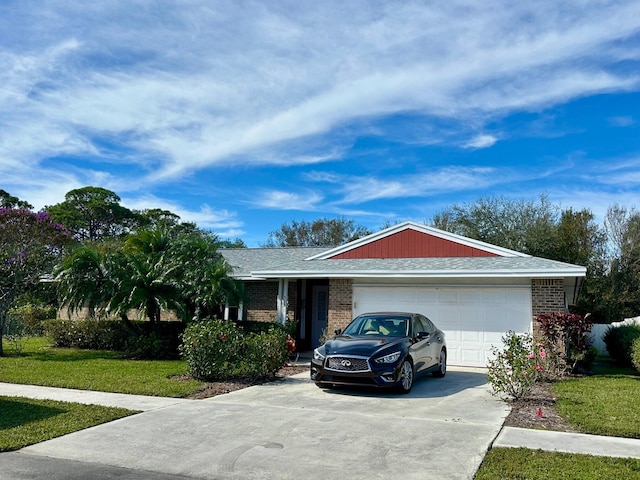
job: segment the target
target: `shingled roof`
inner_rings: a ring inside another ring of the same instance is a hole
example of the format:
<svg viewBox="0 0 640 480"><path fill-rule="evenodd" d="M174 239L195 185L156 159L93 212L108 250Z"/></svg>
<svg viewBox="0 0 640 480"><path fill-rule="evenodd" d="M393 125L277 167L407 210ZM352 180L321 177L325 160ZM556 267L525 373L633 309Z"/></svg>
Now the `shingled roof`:
<svg viewBox="0 0 640 480"><path fill-rule="evenodd" d="M534 257L451 234L408 222L336 248L304 247L242 249L225 249L220 251L233 269L233 276L240 279L297 278L469 278L489 277L538 278L583 277L587 274L585 267ZM336 258L336 252L342 253L406 230L411 229L430 235L435 235L452 242L459 241L474 248L485 249L495 255L483 257L471 256L439 257L355 258Z"/></svg>

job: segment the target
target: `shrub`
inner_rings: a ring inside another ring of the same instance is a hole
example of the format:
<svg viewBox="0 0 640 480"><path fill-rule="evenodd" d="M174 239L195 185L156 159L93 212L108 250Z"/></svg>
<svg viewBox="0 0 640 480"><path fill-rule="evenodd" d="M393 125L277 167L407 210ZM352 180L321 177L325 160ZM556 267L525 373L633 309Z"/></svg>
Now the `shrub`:
<svg viewBox="0 0 640 480"><path fill-rule="evenodd" d="M286 327L278 323L273 322L259 321L234 321L235 325L239 328L244 332L249 333L257 333L255 334L271 332L275 329L286 331Z"/></svg>
<svg viewBox="0 0 640 480"><path fill-rule="evenodd" d="M640 337L633 342L632 351L632 362L636 370L640 371Z"/></svg>
<svg viewBox="0 0 640 480"><path fill-rule="evenodd" d="M549 377L560 376L568 369L572 371L580 367L588 368L595 358L588 335L591 330L592 323L589 315L584 316L568 313L554 313L536 316L536 320L542 334L542 342L548 354Z"/></svg>
<svg viewBox="0 0 640 480"><path fill-rule="evenodd" d="M122 351L128 342L130 334L125 324L119 321L95 320L80 321L64 320L52 320L45 323L45 334L52 339L54 347L87 349L106 350L118 350Z"/></svg>
<svg viewBox="0 0 640 480"><path fill-rule="evenodd" d="M13 318L24 326L25 335L40 336L44 334L44 321L51 319L55 319L56 315L56 307L47 307L37 306L30 304L29 304L12 309L10 313Z"/></svg>
<svg viewBox="0 0 640 480"><path fill-rule="evenodd" d="M286 333L281 328L275 327L266 332L256 333L245 332L233 322L213 319L190 324L184 331L180 352L187 362L191 373L194 378L205 381L219 381L234 378L250 378L255 379L266 378L273 375L287 360L286 345Z"/></svg>
<svg viewBox="0 0 640 480"><path fill-rule="evenodd" d="M531 334L518 335L510 330L502 339L505 348L501 352L497 347L492 347L492 353L496 357L488 362L488 380L492 388L492 394L517 400L527 397L530 393L534 384L543 368L540 363L546 358L545 350L536 345L535 351Z"/></svg>
<svg viewBox="0 0 640 480"><path fill-rule="evenodd" d="M632 348L633 344L640 336L640 325L634 324L629 325L624 325L617 327L610 327L606 332L603 338L609 355L617 361L620 365L627 366L632 366Z"/></svg>
<svg viewBox="0 0 640 480"><path fill-rule="evenodd" d="M154 359L177 358L180 338L185 326L180 322L162 322L158 327L146 321L136 321L127 323L117 320L52 320L45 323L46 335L52 339L54 347L123 351L128 357L142 359Z"/></svg>

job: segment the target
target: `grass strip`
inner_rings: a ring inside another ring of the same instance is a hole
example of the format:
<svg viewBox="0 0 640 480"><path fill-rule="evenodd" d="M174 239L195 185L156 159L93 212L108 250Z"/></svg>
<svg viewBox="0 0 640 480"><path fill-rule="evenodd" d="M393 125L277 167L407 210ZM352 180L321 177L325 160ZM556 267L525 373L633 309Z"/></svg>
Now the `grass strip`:
<svg viewBox="0 0 640 480"><path fill-rule="evenodd" d="M121 352L54 348L50 347L50 342L44 338L31 338L26 343L20 356L10 355L0 358L0 382L37 385L121 393L173 397L187 396L197 390L204 383L191 379L184 380L188 365L183 360L133 360L123 358Z"/></svg>
<svg viewBox="0 0 640 480"><path fill-rule="evenodd" d="M476 475L475 480L571 480L640 479L640 460L636 459L604 457L533 450L522 448L495 448L487 453L479 470Z"/></svg>
<svg viewBox="0 0 640 480"><path fill-rule="evenodd" d="M38 400L19 397L8 397L0 396L0 452L10 451L100 424L137 413L128 409L45 400Z"/></svg>
<svg viewBox="0 0 640 480"><path fill-rule="evenodd" d="M638 399L640 399L640 376L632 369L619 368L605 361L601 361L596 367L595 375L591 376L571 379L555 383L552 388L557 399L557 411L582 433L632 438L640 438L640 408L638 408Z"/></svg>

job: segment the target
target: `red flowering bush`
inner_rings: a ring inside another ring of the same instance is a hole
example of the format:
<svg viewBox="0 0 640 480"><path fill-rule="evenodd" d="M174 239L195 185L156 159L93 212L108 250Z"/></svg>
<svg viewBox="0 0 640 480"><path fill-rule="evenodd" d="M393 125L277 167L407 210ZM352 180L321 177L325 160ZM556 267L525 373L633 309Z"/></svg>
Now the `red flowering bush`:
<svg viewBox="0 0 640 480"><path fill-rule="evenodd" d="M536 319L542 336L541 340L549 356L548 366L546 370L547 376L551 378L561 376L568 370L573 371L579 366L588 366L594 360L596 355L591 348L588 334L591 330L592 323L589 315L584 316L570 313L553 313L536 316Z"/></svg>

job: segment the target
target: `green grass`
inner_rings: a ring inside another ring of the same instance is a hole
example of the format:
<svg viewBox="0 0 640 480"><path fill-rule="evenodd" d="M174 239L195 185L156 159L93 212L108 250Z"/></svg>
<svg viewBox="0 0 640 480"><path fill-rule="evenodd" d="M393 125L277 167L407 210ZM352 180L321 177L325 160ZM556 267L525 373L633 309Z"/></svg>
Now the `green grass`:
<svg viewBox="0 0 640 480"><path fill-rule="evenodd" d="M15 450L33 444L136 413L125 409L45 400L36 400L17 397L0 397L0 452Z"/></svg>
<svg viewBox="0 0 640 480"><path fill-rule="evenodd" d="M632 368L620 368L607 359L600 359L596 366L596 371L594 376L571 379L559 382L553 385L553 390L557 398L557 411L580 431L584 433L632 438L640 438L640 376Z"/></svg>
<svg viewBox="0 0 640 480"><path fill-rule="evenodd" d="M577 454L570 454L520 448L493 448L486 456L474 480L578 480L640 479L640 459L601 457Z"/></svg>
<svg viewBox="0 0 640 480"><path fill-rule="evenodd" d="M8 356L0 357L0 382L38 385L89 390L170 397L181 397L189 395L202 386L202 382L191 380L180 380L175 378L188 372L186 362L179 360L136 360L124 359L119 352L51 348L49 340L42 338L28 339L21 356L11 356L12 348L5 343L5 352Z"/></svg>

